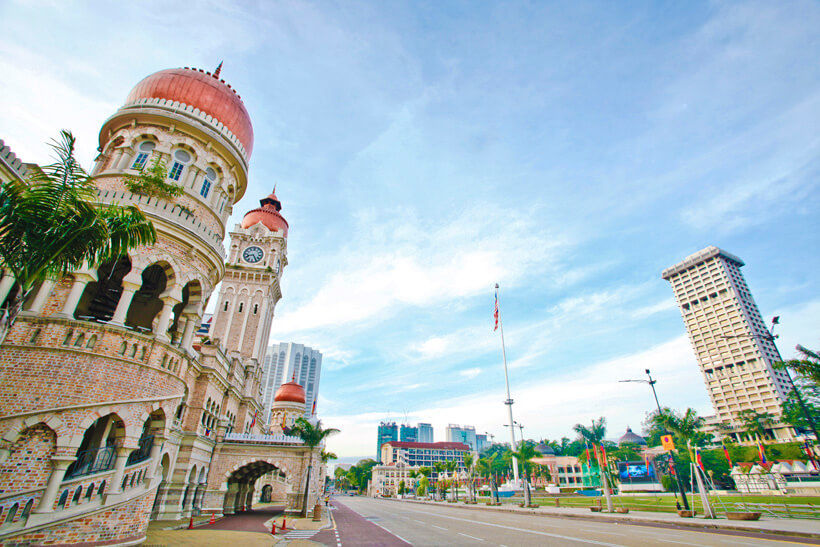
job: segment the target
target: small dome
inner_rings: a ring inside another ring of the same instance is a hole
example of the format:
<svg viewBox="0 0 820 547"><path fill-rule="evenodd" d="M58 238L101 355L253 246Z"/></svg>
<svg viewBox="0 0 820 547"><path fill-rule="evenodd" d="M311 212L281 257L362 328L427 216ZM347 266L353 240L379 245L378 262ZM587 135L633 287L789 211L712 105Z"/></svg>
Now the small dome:
<svg viewBox="0 0 820 547"><path fill-rule="evenodd" d="M644 438L634 433L631 428L627 427L626 432L619 440L617 444L621 445L629 443L641 446L646 446L647 444Z"/></svg>
<svg viewBox="0 0 820 547"><path fill-rule="evenodd" d="M254 140L251 119L239 95L227 84L218 77L221 66L212 74L199 69L189 68L166 69L152 74L143 79L130 91L125 104L133 103L140 99L163 99L191 106L219 121L242 143L248 156L251 156Z"/></svg>
<svg viewBox="0 0 820 547"><path fill-rule="evenodd" d="M299 384L294 381L291 381L280 386L275 395L274 402L291 402L305 404L306 400L306 396L304 388Z"/></svg>
<svg viewBox="0 0 820 547"><path fill-rule="evenodd" d="M247 228L260 222L272 231L283 231L286 238L288 231L289 224L280 213L281 209L281 203L275 194L275 188L274 192L260 201L260 207L252 210L246 214L241 223L241 228Z"/></svg>
<svg viewBox="0 0 820 547"><path fill-rule="evenodd" d="M551 455L555 455L554 449L550 446L542 442L537 444L534 448L539 453L544 456Z"/></svg>

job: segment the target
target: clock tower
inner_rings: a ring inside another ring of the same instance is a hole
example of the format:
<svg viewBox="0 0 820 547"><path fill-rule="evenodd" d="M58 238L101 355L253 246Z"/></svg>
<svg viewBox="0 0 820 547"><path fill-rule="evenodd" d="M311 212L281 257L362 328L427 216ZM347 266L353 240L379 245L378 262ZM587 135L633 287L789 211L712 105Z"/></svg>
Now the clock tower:
<svg viewBox="0 0 820 547"><path fill-rule="evenodd" d="M288 224L280 212L282 205L274 193L259 201L260 207L249 211L230 234L230 245L225 271L210 332L210 338L228 353L244 358L255 358L261 365L266 351L275 305L281 297L279 277L287 263L286 255Z"/></svg>

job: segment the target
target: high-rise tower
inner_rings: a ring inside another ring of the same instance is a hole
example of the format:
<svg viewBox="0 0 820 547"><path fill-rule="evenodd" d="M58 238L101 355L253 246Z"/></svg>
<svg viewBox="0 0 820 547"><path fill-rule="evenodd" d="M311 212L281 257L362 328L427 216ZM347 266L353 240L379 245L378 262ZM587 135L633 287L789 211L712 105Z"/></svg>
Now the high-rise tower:
<svg viewBox="0 0 820 547"><path fill-rule="evenodd" d="M791 387L786 372L773 369L772 364L780 360L780 356L740 270L744 263L741 259L714 246L710 246L688 257L681 262L663 271L662 276L671 284L702 373L717 418L740 436L738 414L748 410L770 414L777 418L781 416L781 402L786 399ZM771 429L776 438L790 439L792 432L787 424L775 423Z"/></svg>
<svg viewBox="0 0 820 547"><path fill-rule="evenodd" d="M322 353L304 345L290 342L286 343L275 344L269 347L264 362L262 386L263 386L263 406L268 413L271 411L274 395L284 382L291 379L303 387L306 394L305 414L311 414L318 396L319 383L321 375Z"/></svg>

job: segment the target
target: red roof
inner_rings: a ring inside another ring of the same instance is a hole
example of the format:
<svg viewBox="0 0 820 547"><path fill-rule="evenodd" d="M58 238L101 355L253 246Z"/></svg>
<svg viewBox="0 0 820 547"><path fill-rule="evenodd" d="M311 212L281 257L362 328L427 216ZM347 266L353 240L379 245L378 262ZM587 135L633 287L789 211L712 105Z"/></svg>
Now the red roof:
<svg viewBox="0 0 820 547"><path fill-rule="evenodd" d="M410 442L390 441L383 444L388 444L395 448L411 448L455 450L469 450L470 448L468 444L457 442L440 442L430 443Z"/></svg>

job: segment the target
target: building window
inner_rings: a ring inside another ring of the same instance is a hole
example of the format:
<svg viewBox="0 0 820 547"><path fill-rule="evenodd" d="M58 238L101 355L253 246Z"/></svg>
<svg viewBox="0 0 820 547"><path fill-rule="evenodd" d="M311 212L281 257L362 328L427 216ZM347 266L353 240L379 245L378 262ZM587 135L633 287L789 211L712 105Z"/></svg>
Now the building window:
<svg viewBox="0 0 820 547"><path fill-rule="evenodd" d="M229 303L229 301L225 301L224 306L223 312L224 311L228 311Z"/></svg>
<svg viewBox="0 0 820 547"><path fill-rule="evenodd" d="M243 303L240 303L238 308L238 312L241 313L243 312Z"/></svg>
<svg viewBox="0 0 820 547"><path fill-rule="evenodd" d="M191 154L184 150L176 150L173 154L174 162L168 175L170 179L177 181L179 180L186 164L190 162L192 158Z"/></svg>
<svg viewBox="0 0 820 547"><path fill-rule="evenodd" d="M142 170L146 163L148 158L155 147L155 143L149 141L145 141L140 143L138 147L138 153L132 165L132 169L138 170Z"/></svg>
<svg viewBox="0 0 820 547"><path fill-rule="evenodd" d="M253 313L253 315L256 315L258 311L258 304L254 304Z"/></svg>
<svg viewBox="0 0 820 547"><path fill-rule="evenodd" d="M211 188L216 182L217 176L214 168L208 167L205 172L205 176L203 180L202 187L200 193L203 198L207 198Z"/></svg>

